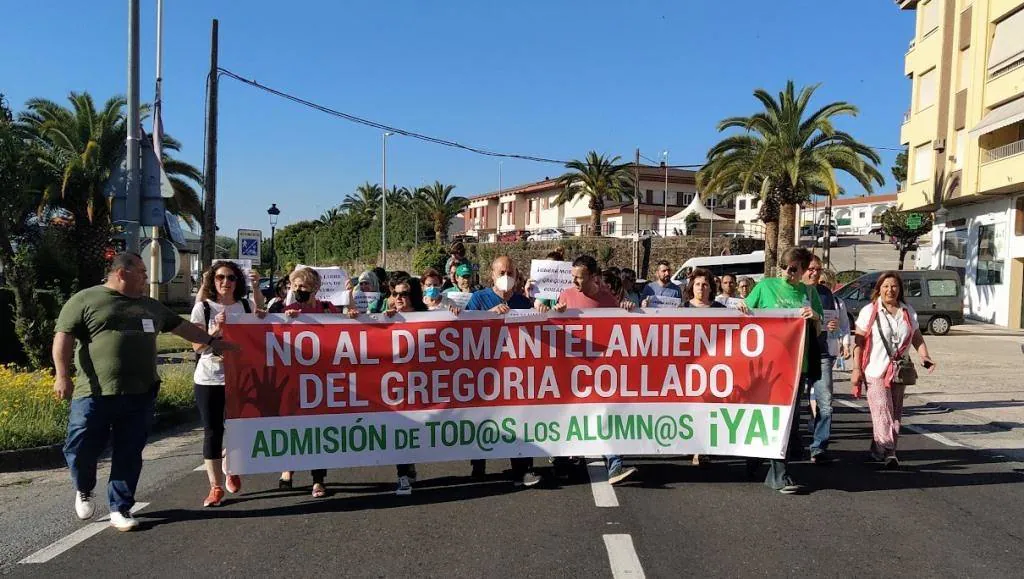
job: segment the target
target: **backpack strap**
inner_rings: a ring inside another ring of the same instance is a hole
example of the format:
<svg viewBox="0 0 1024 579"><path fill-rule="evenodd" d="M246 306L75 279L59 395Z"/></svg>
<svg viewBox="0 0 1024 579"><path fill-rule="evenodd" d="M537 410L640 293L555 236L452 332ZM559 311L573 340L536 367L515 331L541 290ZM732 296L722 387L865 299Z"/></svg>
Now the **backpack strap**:
<svg viewBox="0 0 1024 579"><path fill-rule="evenodd" d="M243 309L246 314L251 314L252 312L249 299L247 298L243 298L241 302Z"/></svg>
<svg viewBox="0 0 1024 579"><path fill-rule="evenodd" d="M211 313L211 307L208 300L204 300L202 301L204 315L206 332L209 332Z"/></svg>

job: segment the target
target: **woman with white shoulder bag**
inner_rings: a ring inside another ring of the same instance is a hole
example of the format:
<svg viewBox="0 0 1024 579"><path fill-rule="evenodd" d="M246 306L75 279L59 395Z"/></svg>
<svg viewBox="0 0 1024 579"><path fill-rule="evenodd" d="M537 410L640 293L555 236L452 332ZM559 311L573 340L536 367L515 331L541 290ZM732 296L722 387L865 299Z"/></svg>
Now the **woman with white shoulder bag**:
<svg viewBox="0 0 1024 579"><path fill-rule="evenodd" d="M931 358L919 327L917 313L904 301L903 280L896 271L886 271L879 276L872 293L872 303L861 310L856 323L856 333L851 380L854 397L860 397L862 383L866 382L868 400L873 426L872 458L885 464L885 468L899 468L896 450L906 386L916 383L917 374L909 355L911 347L916 349L924 367L930 374L937 366Z"/></svg>

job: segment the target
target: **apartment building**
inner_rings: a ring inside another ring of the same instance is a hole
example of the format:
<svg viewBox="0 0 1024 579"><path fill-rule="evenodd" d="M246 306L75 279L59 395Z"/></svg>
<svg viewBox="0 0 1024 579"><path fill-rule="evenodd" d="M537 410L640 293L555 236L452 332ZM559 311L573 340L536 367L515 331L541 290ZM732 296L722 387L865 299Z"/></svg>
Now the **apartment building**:
<svg viewBox="0 0 1024 579"><path fill-rule="evenodd" d="M475 236L484 241L494 241L502 233L514 231L534 231L547 228L561 228L575 235L586 235L591 233L590 227L591 215L587 200L580 199L558 206L555 201L561 191L556 179L546 177L538 182L515 186L473 197L464 213L466 234ZM694 172L669 168L667 172L663 167L640 165L640 229L657 229L666 214L672 216L689 205L697 194ZM602 215L602 235L619 237L631 235L635 231L633 202L619 204L607 203ZM731 203L718 210L732 218ZM708 200L709 205L714 207L714 200Z"/></svg>
<svg viewBox="0 0 1024 579"><path fill-rule="evenodd" d="M1021 304L1024 287L1024 0L896 0L900 8L914 14L917 26L905 57L905 73L911 82L910 107L903 120L899 138L909 151L907 187L898 194L898 206L903 210L935 212L930 260L924 256L930 267L957 270L965 282L965 312L971 317L1015 328L1024 326Z"/></svg>
<svg viewBox="0 0 1024 579"><path fill-rule="evenodd" d="M840 234L849 235L861 235L868 234L872 229L880 224L880 215L897 204L897 194L881 194L850 197L841 197L833 200L831 206L831 218ZM826 223L828 208L824 200L816 200L812 204L801 206L799 222L802 225L819 224Z"/></svg>

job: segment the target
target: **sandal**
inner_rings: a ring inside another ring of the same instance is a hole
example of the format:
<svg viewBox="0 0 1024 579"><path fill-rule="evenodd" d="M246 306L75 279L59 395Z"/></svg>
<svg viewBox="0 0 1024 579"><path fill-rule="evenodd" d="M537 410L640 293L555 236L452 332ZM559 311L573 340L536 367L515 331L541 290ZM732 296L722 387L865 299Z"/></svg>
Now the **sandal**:
<svg viewBox="0 0 1024 579"><path fill-rule="evenodd" d="M312 489L312 496L316 498L322 498L326 496L326 489L322 483L314 483Z"/></svg>

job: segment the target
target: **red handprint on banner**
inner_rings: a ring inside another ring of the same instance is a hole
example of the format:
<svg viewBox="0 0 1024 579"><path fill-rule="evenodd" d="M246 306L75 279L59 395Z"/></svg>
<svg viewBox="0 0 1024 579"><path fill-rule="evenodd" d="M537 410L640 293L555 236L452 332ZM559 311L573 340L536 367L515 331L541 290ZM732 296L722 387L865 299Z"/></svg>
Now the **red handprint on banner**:
<svg viewBox="0 0 1024 579"><path fill-rule="evenodd" d="M249 417L254 415L262 417L294 414L292 405L288 404L286 395L287 377L278 378L278 370L274 367L264 367L261 372L255 368L244 374L242 383L238 390L239 395L236 399L238 404L237 411L231 415Z"/></svg>
<svg viewBox="0 0 1024 579"><path fill-rule="evenodd" d="M759 403L764 404L773 402L772 397L773 386L781 377L781 373L775 373L775 361L766 361L762 358L749 362L749 381L745 384L736 383L732 393L725 401L736 403L744 402L749 403Z"/></svg>

